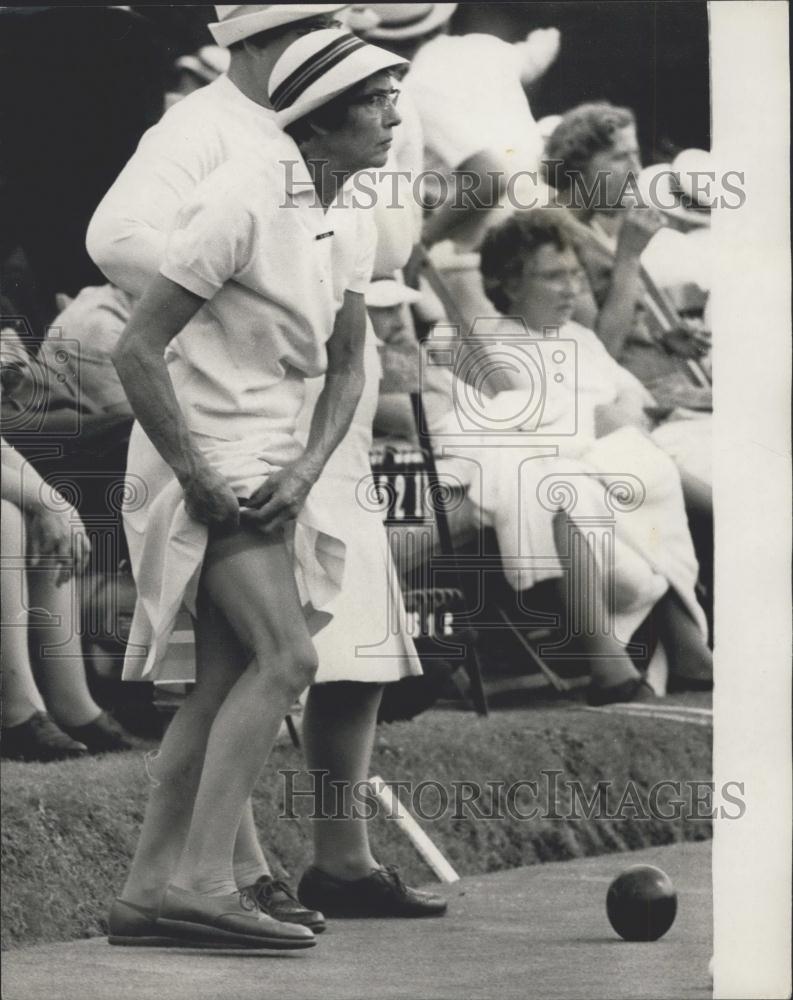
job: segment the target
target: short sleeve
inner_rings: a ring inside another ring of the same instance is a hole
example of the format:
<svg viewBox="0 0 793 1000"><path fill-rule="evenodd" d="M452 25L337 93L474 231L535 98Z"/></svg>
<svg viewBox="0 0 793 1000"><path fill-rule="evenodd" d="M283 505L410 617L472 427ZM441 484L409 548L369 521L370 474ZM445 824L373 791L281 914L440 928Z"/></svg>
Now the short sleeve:
<svg viewBox="0 0 793 1000"><path fill-rule="evenodd" d="M232 161L228 161L197 187L194 193L179 211L174 227L169 236L160 272L164 276L204 299L211 299L228 280L239 274L249 264L253 251L256 223L254 214L244 195L250 187L245 180L245 176Z"/></svg>
<svg viewBox="0 0 793 1000"><path fill-rule="evenodd" d="M347 290L363 294L371 281L377 246L377 231L372 212L364 209L357 209L357 244L358 250L352 270L347 282Z"/></svg>
<svg viewBox="0 0 793 1000"><path fill-rule="evenodd" d="M222 148L213 124L214 108L202 90L201 96L174 106L143 137L137 149L95 211L86 233L86 244L90 256L110 281L134 296L139 296L158 272L167 240L181 205L192 196L196 186L221 162Z"/></svg>

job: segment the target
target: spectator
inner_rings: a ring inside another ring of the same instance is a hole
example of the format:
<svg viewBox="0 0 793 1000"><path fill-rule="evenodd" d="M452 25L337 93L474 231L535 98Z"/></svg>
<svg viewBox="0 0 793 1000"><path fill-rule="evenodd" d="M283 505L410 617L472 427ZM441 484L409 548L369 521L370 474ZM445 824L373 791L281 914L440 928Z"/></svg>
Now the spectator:
<svg viewBox="0 0 793 1000"><path fill-rule="evenodd" d="M589 280L576 315L595 330L610 354L644 383L663 404L674 388L685 394L689 403L694 396L688 360L705 358L709 349L709 334L687 323L662 334L655 331L652 313L646 307L647 278L642 269L642 255L666 222L658 208L637 203L637 182L641 167L635 120L631 110L604 103L584 104L565 114L549 138L545 155L550 182L557 188L561 202L577 211L596 238L579 244L578 252Z"/></svg>
<svg viewBox="0 0 793 1000"><path fill-rule="evenodd" d="M57 491L47 485L24 458L2 440L2 623L4 633L2 647L2 755L11 759L48 761L128 748L132 745L121 727L94 702L87 685L80 635L77 577L86 565L90 548L79 514Z"/></svg>
<svg viewBox="0 0 793 1000"><path fill-rule="evenodd" d="M132 312L132 298L111 284L83 288L73 300L69 300L50 326L38 356L39 363L53 376L48 381L51 386L53 381L74 400L75 405L95 413L122 414L131 418L132 411L110 357Z"/></svg>
<svg viewBox="0 0 793 1000"><path fill-rule="evenodd" d="M578 254L587 276L580 293L575 317L584 325L593 328L613 358L633 374L650 390L658 406L661 422L655 434L656 441L674 458L681 472L687 503L696 516L711 517L711 389L694 384L690 365L692 361L709 366L710 334L689 321L663 333L658 327L650 302L647 278L642 262L645 252L662 238L663 216L653 207L634 204L640 164L635 121L631 110L601 103L581 105L564 115L549 139L545 161L562 202L571 204L588 229L594 239L576 239Z"/></svg>
<svg viewBox="0 0 793 1000"><path fill-rule="evenodd" d="M603 500L612 475L624 472L638 480L638 503L614 515L616 549L611 567L592 549L588 556L603 587L598 597L613 627L589 640L593 666L591 699L595 704L643 696L644 683L620 647L652 611L669 663L671 687L705 687L712 683L712 658L705 642L705 620L694 594L698 567L685 518L681 487L674 465L650 440L652 398L631 374L614 362L592 332L571 321L582 274L573 247L556 211L546 210L512 217L490 232L482 249L482 273L491 302L507 318L497 327L499 351L509 351L509 337L518 334L516 364L507 367L499 356L483 387L495 393L488 412L503 427L505 415L522 412L517 428L537 434L536 443L555 446L558 458L520 456L520 449L491 447L477 452L482 468L482 508L493 519L502 552L521 555L521 543L541 561L522 561L506 574L516 590L560 573L561 565L545 558L554 552L562 559L576 534L582 551L589 545L576 520L609 512ZM543 354L547 373L538 396L536 384L519 360L526 350L521 344L544 341L548 328L559 331L559 351ZM572 509L543 485L549 475L572 482L578 500ZM558 359L573 350L578 358L574 367ZM537 414L536 427L524 422L533 409ZM583 614L584 608L569 608L572 614Z"/></svg>
<svg viewBox="0 0 793 1000"><path fill-rule="evenodd" d="M382 371L377 409L373 425L378 432L406 439L413 442L417 440L415 423L409 393L416 391L419 386L419 345L412 328L411 319L407 312L407 305L421 303L421 294L398 281L385 279L372 282L366 294L367 307L378 342ZM449 409L451 383L447 372L442 369L431 369L423 373L421 387L424 406L430 420L440 419Z"/></svg>
<svg viewBox="0 0 793 1000"><path fill-rule="evenodd" d="M464 191L470 181L462 176L476 178L472 189L485 205L495 206L506 191L509 178L538 170L543 146L526 97L525 86L543 74L558 53L559 36L555 28L532 31L524 41L512 45L490 34L449 35L449 24L457 4L441 4L372 4L366 8L380 19L376 25L362 29L366 37L412 61L403 89L417 107L425 139L425 167L436 171L445 180L440 193L448 195L444 203L431 213L424 227L424 241L428 246L453 237L469 248L480 242L486 223L476 207L461 212L457 186ZM518 181L526 198L534 189L527 175Z"/></svg>

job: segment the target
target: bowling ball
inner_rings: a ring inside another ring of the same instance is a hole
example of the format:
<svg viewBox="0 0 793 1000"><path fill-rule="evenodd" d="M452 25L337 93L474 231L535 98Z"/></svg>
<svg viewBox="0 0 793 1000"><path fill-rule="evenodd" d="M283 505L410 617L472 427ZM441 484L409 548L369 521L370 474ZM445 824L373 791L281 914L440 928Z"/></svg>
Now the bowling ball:
<svg viewBox="0 0 793 1000"><path fill-rule="evenodd" d="M606 903L608 918L615 931L626 941L653 941L662 937L670 928L675 918L677 909L677 894L669 877L659 868L648 865L635 865L625 870L609 886Z"/></svg>

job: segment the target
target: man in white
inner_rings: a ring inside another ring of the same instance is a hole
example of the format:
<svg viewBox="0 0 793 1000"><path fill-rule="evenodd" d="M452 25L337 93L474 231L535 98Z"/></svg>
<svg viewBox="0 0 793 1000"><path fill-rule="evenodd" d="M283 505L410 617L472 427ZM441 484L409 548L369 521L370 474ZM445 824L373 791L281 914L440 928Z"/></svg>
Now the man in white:
<svg viewBox="0 0 793 1000"><path fill-rule="evenodd" d="M544 145L523 88L541 76L553 62L559 50L559 31L553 28L534 30L522 41L512 44L487 33L449 35L449 22L458 5L454 3L370 4L364 10L378 19L377 24L359 29L363 37L412 61L404 83L404 95L416 107L424 137L424 168L427 173L422 195L432 209L425 221L421 240L428 247L444 243L432 257L445 277L462 315L469 323L475 316L488 314L489 306L481 286L475 251L488 227L504 214L503 206L534 207L544 201L546 188L537 178ZM477 206L502 206L500 212Z"/></svg>
<svg viewBox="0 0 793 1000"><path fill-rule="evenodd" d="M342 5L307 4L299 5L249 5L217 7L219 21L210 27L216 42L231 49L229 74L176 103L142 140L140 146L98 208L87 232L89 253L111 281L132 295L139 295L160 269L168 234L183 203L191 196L196 186L232 156L265 156L269 162L301 161L296 144L279 128L266 91L274 66L285 49L301 35L327 26ZM249 802L240 823L234 857L235 878L240 886L259 886L258 903L275 918L320 927L323 916L300 906L284 885L273 881L256 835ZM321 735L312 742L311 768L322 769L342 728L359 736L360 745L350 747L350 758L366 757L371 750L371 731L359 717L370 712L368 696L364 706L347 697L341 705L330 693L314 688L309 696L308 713L315 718L314 729L328 738L325 746ZM137 870L168 874L179 858L164 856L162 844L144 834L135 857ZM337 854L337 868L328 874L352 880L359 879L375 867L364 831L359 840L362 849L345 858ZM344 782L349 775L339 772L337 779Z"/></svg>
<svg viewBox="0 0 793 1000"><path fill-rule="evenodd" d="M456 3L414 4L371 4L365 10L379 19L376 25L360 29L365 37L411 60L411 68L405 82L405 93L417 107L425 140L426 169L438 170L451 186L455 175L464 172L486 177L489 170L502 174L502 194L509 179L522 171L537 171L544 145L523 88L544 73L560 48L557 29L533 30L523 41L511 44L491 34L448 35L449 22L456 9ZM452 235L465 213L433 212L425 230L424 241L430 245Z"/></svg>

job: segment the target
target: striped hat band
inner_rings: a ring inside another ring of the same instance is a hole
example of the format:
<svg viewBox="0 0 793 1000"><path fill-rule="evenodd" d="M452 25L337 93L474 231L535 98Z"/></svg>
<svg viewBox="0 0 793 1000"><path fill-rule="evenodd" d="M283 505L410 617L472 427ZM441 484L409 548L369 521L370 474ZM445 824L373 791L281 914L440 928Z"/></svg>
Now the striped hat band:
<svg viewBox="0 0 793 1000"><path fill-rule="evenodd" d="M271 95L270 99L274 110L280 111L294 104L307 89L324 75L359 49L365 47L367 43L352 35L346 34L341 37L337 37L318 52L312 56L311 61L300 65L278 85Z"/></svg>

